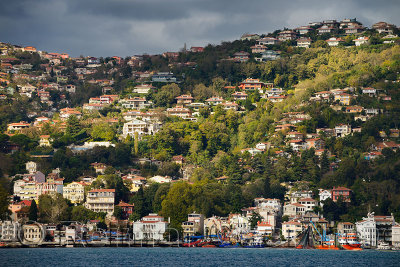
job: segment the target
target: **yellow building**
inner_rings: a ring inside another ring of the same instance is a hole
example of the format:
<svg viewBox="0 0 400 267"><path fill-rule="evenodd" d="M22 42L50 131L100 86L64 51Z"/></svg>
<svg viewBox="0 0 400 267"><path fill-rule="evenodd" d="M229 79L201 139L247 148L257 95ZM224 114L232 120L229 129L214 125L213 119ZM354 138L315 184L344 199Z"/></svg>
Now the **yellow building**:
<svg viewBox="0 0 400 267"><path fill-rule="evenodd" d="M75 204L76 203L80 203L84 201L84 192L85 194L84 188L87 184L83 182L73 182L63 187L63 197L71 201L71 203Z"/></svg>
<svg viewBox="0 0 400 267"><path fill-rule="evenodd" d="M342 94L336 94L334 97L334 101L335 101L339 100L340 104L345 105L350 105L350 100L351 102L352 97L351 95L344 93L340 93Z"/></svg>

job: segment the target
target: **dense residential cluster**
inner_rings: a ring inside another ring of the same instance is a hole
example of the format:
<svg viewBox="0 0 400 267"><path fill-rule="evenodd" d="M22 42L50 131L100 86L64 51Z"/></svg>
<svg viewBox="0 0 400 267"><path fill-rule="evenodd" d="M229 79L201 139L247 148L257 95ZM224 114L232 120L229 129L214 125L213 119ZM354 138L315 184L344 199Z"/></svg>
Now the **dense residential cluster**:
<svg viewBox="0 0 400 267"><path fill-rule="evenodd" d="M295 246L303 232L312 227L322 241L335 240L345 243L349 236L355 235L364 247L376 247L382 244L400 248L400 194L399 157L400 66L399 27L385 22L377 22L369 29L355 19L317 21L294 29L279 30L268 34L245 34L238 40L214 46L184 48L179 52L166 52L161 55L139 55L123 58L117 56L100 58L90 56L72 57L65 53L52 53L38 50L34 47L0 43L0 134L1 220L1 241L19 241L21 229L27 242L75 241L90 236L91 240L122 236L147 241L181 239L190 245L209 244L203 240L210 238L251 245L268 244L278 246ZM110 228L119 226L128 230L112 232Z"/></svg>

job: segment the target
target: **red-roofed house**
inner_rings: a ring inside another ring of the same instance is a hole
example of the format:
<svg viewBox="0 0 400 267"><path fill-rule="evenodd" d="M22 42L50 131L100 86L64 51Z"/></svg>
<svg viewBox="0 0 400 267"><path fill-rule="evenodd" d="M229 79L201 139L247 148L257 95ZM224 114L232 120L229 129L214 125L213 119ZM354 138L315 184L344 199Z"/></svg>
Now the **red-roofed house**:
<svg viewBox="0 0 400 267"><path fill-rule="evenodd" d="M177 100L177 104L183 104L181 105L191 104L193 102L194 98L190 95L182 95L175 98Z"/></svg>
<svg viewBox="0 0 400 267"><path fill-rule="evenodd" d="M127 219L129 218L132 213L133 215L134 206L133 204L129 204L124 202L121 200L119 204L115 206L119 206L122 210L123 215L123 219Z"/></svg>
<svg viewBox="0 0 400 267"><path fill-rule="evenodd" d="M273 231L274 231L274 227L269 223L264 221L257 223L257 227L256 232L261 235L272 235Z"/></svg>
<svg viewBox="0 0 400 267"><path fill-rule="evenodd" d="M356 43L355 44L356 46L360 46L364 44L367 44L369 41L369 37L361 36L363 37L360 37L356 39L355 39L352 41Z"/></svg>

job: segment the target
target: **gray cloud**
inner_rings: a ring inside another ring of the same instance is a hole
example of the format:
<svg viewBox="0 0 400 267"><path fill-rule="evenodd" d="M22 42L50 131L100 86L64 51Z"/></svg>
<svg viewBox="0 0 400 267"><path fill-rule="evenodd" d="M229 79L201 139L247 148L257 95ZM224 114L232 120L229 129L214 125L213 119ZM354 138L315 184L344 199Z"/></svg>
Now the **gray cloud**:
<svg viewBox="0 0 400 267"><path fill-rule="evenodd" d="M223 40L234 40L245 32L265 33L286 27L292 28L306 24L311 21L330 19L356 18L368 26L378 21L386 21L400 25L400 5L398 0L338 0L334 1L314 0L294 0L290 1L280 0L159 0L34 0L1 0L0 5L0 41L23 45L33 45L42 50L71 53L74 57L79 55L110 56L114 55L125 56L146 53L160 53L166 51L177 51L185 42L189 46L198 46L210 43L217 44Z"/></svg>

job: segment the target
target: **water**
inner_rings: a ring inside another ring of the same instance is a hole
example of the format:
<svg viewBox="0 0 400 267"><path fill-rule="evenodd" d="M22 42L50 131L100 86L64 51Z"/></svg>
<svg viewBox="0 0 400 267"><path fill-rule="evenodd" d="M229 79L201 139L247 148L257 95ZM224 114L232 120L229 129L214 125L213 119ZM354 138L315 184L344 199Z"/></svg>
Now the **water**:
<svg viewBox="0 0 400 267"><path fill-rule="evenodd" d="M234 266L376 266L400 266L400 251L376 251L372 250L358 251L332 251L310 250L280 249L253 249L235 248L231 249L213 248L35 248L31 249L0 249L0 266L116 266Z"/></svg>

